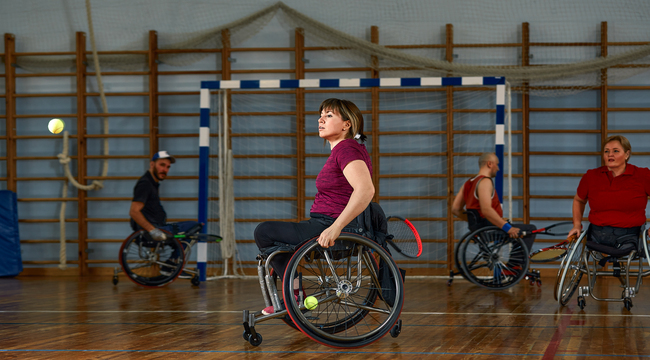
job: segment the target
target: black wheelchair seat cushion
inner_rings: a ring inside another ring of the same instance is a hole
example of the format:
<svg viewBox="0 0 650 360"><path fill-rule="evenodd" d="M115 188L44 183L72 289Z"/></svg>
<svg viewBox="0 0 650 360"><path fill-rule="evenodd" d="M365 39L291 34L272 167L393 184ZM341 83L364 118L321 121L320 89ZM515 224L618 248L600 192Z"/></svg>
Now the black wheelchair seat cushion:
<svg viewBox="0 0 650 360"><path fill-rule="evenodd" d="M292 244L277 242L275 242L273 246L266 247L264 248L260 248L260 255L261 255L265 258L266 258L274 252L279 251L291 252L295 252L304 242L299 244Z"/></svg>
<svg viewBox="0 0 650 360"><path fill-rule="evenodd" d="M630 254L634 250L636 250L636 246L627 246L620 248L613 247L608 245L601 244L590 240L586 241L586 247L591 250L603 253L608 255L612 257L618 258L626 256Z"/></svg>
<svg viewBox="0 0 650 360"><path fill-rule="evenodd" d="M594 250L603 252L612 256L624 256L628 254L633 250L638 250L641 240L640 235L643 227L621 228L606 226L597 226L592 224L589 228L587 246L594 246L600 249L606 249L604 250ZM614 255L614 253L619 254L623 255Z"/></svg>

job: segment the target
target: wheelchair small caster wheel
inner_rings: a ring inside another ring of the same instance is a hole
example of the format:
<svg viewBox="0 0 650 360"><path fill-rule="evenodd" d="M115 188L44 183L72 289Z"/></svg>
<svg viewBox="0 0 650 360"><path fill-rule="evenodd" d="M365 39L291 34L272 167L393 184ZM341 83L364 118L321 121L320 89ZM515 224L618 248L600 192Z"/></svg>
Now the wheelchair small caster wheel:
<svg viewBox="0 0 650 360"><path fill-rule="evenodd" d="M191 279L191 284L194 286L199 286L200 284L200 280L198 276L199 275L194 275Z"/></svg>
<svg viewBox="0 0 650 360"><path fill-rule="evenodd" d="M625 298L624 301L624 307L629 311L633 306L632 302L630 298Z"/></svg>
<svg viewBox="0 0 650 360"><path fill-rule="evenodd" d="M262 343L263 339L261 334L257 333L256 332L256 336L254 338L253 334L249 334L248 339L249 343L253 346L258 346Z"/></svg>
<svg viewBox="0 0 650 360"><path fill-rule="evenodd" d="M114 276L112 280L113 285L117 285L119 281L118 276Z"/></svg>
<svg viewBox="0 0 650 360"><path fill-rule="evenodd" d="M536 282L537 286L540 287L542 286L542 281L541 279L537 279Z"/></svg>
<svg viewBox="0 0 650 360"><path fill-rule="evenodd" d="M582 311L583 308L584 310L585 305L586 305L584 297L580 296L579 298L578 296L577 302L578 300L578 305Z"/></svg>
<svg viewBox="0 0 650 360"><path fill-rule="evenodd" d="M245 331L243 333L243 338L245 341L249 341L249 337L251 334L249 332Z"/></svg>
<svg viewBox="0 0 650 360"><path fill-rule="evenodd" d="M453 279L449 279L447 282L447 286L451 286L453 282Z"/></svg>
<svg viewBox="0 0 650 360"><path fill-rule="evenodd" d="M402 320L400 319L393 327L390 331L390 333L393 338L397 338L400 335L402 326Z"/></svg>

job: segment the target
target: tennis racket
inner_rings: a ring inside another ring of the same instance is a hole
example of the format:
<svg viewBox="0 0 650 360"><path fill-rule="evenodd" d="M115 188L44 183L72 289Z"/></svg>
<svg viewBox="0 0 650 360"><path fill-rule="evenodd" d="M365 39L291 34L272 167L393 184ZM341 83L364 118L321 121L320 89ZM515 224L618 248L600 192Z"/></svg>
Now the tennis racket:
<svg viewBox="0 0 650 360"><path fill-rule="evenodd" d="M561 222L553 224L544 228L537 229L530 232L532 234L546 235L557 236L564 236L568 235L570 231L573 227L573 222L569 221ZM521 232L522 236L526 236L528 232Z"/></svg>
<svg viewBox="0 0 650 360"><path fill-rule="evenodd" d="M391 239L387 239L387 242L396 250L403 255L410 258L416 258L420 256L422 252L422 245L420 237L417 231L411 222L404 218L397 216L390 216L387 218L388 228L388 233L394 237Z"/></svg>
<svg viewBox="0 0 650 360"><path fill-rule="evenodd" d="M540 263L556 261L564 257L568 251L571 243L577 239L577 235L573 235L570 239L565 240L557 244L550 247L540 249L531 253L529 257L532 262Z"/></svg>

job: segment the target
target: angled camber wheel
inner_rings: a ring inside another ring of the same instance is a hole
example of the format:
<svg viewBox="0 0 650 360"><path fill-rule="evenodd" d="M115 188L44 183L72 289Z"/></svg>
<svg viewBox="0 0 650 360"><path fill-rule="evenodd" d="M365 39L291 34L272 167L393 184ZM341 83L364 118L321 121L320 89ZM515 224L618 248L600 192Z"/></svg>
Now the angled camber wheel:
<svg viewBox="0 0 650 360"><path fill-rule="evenodd" d="M469 232L462 236L462 237L456 245L454 251L454 264L460 275L464 278L469 281L466 274L463 271L461 265L461 254L460 250L463 245L469 238L474 232ZM449 286L453 280L452 276L458 273L453 273L453 269L448 282Z"/></svg>
<svg viewBox="0 0 650 360"><path fill-rule="evenodd" d="M475 231L468 235L465 241L461 243L458 249L461 269L466 279L479 286L491 289L506 289L516 284L526 276L529 264L528 251L521 238L510 238L507 233L495 226L490 226Z"/></svg>
<svg viewBox="0 0 650 360"><path fill-rule="evenodd" d="M556 284L554 292L554 297L561 306L565 306L573 295L579 284L584 272L586 271L586 265L583 261L583 254L585 250L586 239L583 238L587 235L585 230L578 239L573 241L569 246L569 250L567 254L563 259L556 278Z"/></svg>
<svg viewBox="0 0 650 360"><path fill-rule="evenodd" d="M398 268L388 253L380 246L371 240L357 235L342 234L336 241L335 246L324 249L314 240L307 242L295 252L287 268L283 283L284 299L290 318L299 330L314 340L325 345L338 348L351 348L365 346L379 339L391 331L398 321L404 298L402 278ZM313 296L318 300L318 305L310 310L295 301L293 290L293 279L302 276L304 297Z"/></svg>
<svg viewBox="0 0 650 360"><path fill-rule="evenodd" d="M122 244L120 250L119 259L121 267L129 279L139 285L146 287L159 287L164 286L173 281L178 277L182 270L184 265L184 257L183 249L179 241L170 235L166 241L156 241L148 237L144 231L139 231L130 235Z"/></svg>

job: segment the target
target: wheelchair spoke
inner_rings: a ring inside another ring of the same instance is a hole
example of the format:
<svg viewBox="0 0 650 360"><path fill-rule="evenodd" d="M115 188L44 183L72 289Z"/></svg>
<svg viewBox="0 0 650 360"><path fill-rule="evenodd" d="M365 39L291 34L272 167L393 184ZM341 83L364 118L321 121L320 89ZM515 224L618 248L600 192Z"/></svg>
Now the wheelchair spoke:
<svg viewBox="0 0 650 360"><path fill-rule="evenodd" d="M480 253L479 253L474 256L474 258L467 264L468 268L472 270L484 267L488 267L489 265L487 260L487 256L484 255ZM485 263L477 265L481 260L485 260Z"/></svg>
<svg viewBox="0 0 650 360"><path fill-rule="evenodd" d="M381 289L381 285L379 281L378 275L375 271L374 266L371 265L372 260L367 257L371 256L367 253L364 253L364 257L363 258L365 266L366 264L366 269L368 269L370 274L369 275L376 290L377 289Z"/></svg>
<svg viewBox="0 0 650 360"><path fill-rule="evenodd" d="M151 263L147 262L144 263L132 265L130 267L131 271L132 270L143 268L146 268L151 266Z"/></svg>
<svg viewBox="0 0 650 360"><path fill-rule="evenodd" d="M390 312L389 310L381 309L380 308L363 305L352 302L341 301L341 304L351 307L362 309L370 311L375 312L386 314L389 314Z"/></svg>
<svg viewBox="0 0 650 360"><path fill-rule="evenodd" d="M333 277L336 283L338 283L341 281L340 280L336 272L336 269L333 264L328 251L324 251L323 253Z"/></svg>

